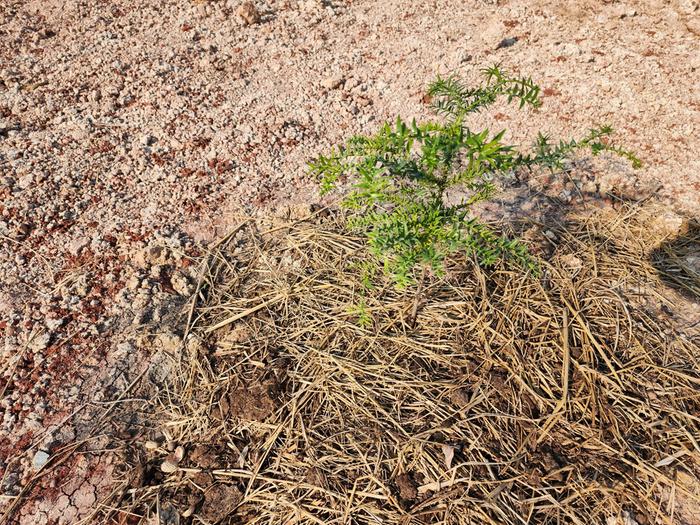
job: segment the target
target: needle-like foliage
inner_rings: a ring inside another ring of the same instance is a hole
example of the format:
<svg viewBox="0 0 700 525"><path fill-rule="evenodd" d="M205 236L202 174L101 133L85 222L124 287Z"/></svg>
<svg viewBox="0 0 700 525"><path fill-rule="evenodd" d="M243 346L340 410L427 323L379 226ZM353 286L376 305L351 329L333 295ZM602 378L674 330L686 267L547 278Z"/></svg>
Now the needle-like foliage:
<svg viewBox="0 0 700 525"><path fill-rule="evenodd" d="M630 152L607 141L613 130L608 126L593 129L582 139L551 143L549 138L540 134L532 150L522 152L503 142L505 130L493 134L487 129L476 132L466 125L468 114L490 107L500 96L518 102L520 108L541 106L540 89L530 78L514 78L495 66L482 71L485 79L482 85L472 88L465 86L458 77L438 78L427 89L436 113L446 116L445 121L407 122L398 117L393 125L386 122L375 135L353 137L344 145L310 163L311 172L319 177L322 194L333 190L340 181L351 180L351 188L343 200L343 206L351 212L350 227L365 233L372 252L401 287L411 284L414 269L419 266L439 274L443 271L445 257L451 253L462 250L475 255L482 265L489 266L501 258L509 259L529 270L537 269L524 244L498 235L470 214L471 205L492 197L495 190L493 179L517 169L562 169L565 161L578 150L589 149L593 155L608 151L626 157L637 168L641 162ZM459 203L448 204L445 197L448 190L456 190L464 196Z"/></svg>

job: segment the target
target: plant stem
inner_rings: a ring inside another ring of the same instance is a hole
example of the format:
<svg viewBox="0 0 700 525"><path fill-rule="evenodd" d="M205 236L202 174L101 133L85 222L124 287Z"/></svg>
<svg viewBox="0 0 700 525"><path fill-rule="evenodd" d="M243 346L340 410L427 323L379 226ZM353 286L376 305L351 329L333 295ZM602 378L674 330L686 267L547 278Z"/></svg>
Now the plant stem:
<svg viewBox="0 0 700 525"><path fill-rule="evenodd" d="M427 266L423 266L421 275L416 292L413 305L409 319L409 324L411 328L415 328L416 323L417 319L418 311L422 298L423 290L424 283L427 275Z"/></svg>

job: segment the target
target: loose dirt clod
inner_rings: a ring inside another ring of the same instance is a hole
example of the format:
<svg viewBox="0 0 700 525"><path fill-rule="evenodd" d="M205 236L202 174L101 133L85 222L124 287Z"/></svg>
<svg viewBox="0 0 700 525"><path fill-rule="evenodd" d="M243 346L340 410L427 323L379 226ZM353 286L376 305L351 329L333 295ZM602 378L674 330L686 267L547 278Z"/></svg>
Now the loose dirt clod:
<svg viewBox="0 0 700 525"><path fill-rule="evenodd" d="M218 523L231 514L242 499L242 494L236 487L222 484L217 484L206 492L201 512L198 514L208 523Z"/></svg>
<svg viewBox="0 0 700 525"><path fill-rule="evenodd" d="M241 4L237 9L236 12L239 18L243 21L245 25L250 25L259 23L261 19L261 15L253 2L247 1Z"/></svg>
<svg viewBox="0 0 700 525"><path fill-rule="evenodd" d="M402 473L397 476L396 480L396 484L398 488L399 492L399 497L403 500L407 502L411 502L418 498L418 488L415 482L412 478L410 474Z"/></svg>

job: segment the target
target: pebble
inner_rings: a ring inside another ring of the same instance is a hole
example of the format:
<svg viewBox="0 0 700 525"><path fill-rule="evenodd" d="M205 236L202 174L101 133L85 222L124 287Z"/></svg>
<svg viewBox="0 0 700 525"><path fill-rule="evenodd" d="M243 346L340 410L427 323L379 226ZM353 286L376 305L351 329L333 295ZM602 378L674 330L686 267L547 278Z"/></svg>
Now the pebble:
<svg viewBox="0 0 700 525"><path fill-rule="evenodd" d="M47 327L49 330L54 331L61 327L64 323L64 319L60 318L57 319L47 318L44 323Z"/></svg>
<svg viewBox="0 0 700 525"><path fill-rule="evenodd" d="M194 291L194 287L189 278L185 274L178 270L179 271L174 272L171 278L171 284L173 288L179 295L183 296L187 296L191 295Z"/></svg>
<svg viewBox="0 0 700 525"><path fill-rule="evenodd" d="M687 219L677 213L670 211L666 211L657 217L652 226L660 233L669 237L674 237L682 233L686 230L688 223Z"/></svg>
<svg viewBox="0 0 700 525"><path fill-rule="evenodd" d="M335 75L326 78L321 82L322 86L327 89L331 90L339 88L344 82L344 77L340 75Z"/></svg>
<svg viewBox="0 0 700 525"><path fill-rule="evenodd" d="M499 49L511 47L515 45L518 41L518 37L508 37L510 38L505 38L501 40L495 49L497 50Z"/></svg>
<svg viewBox="0 0 700 525"><path fill-rule="evenodd" d="M29 188L32 184L34 180L34 175L31 173L29 173L23 176L22 176L18 179L17 186L23 190Z"/></svg>
<svg viewBox="0 0 700 525"><path fill-rule="evenodd" d="M587 194L593 194L597 193L597 187L594 181L586 181L581 185L581 189L582 193Z"/></svg>
<svg viewBox="0 0 700 525"><path fill-rule="evenodd" d="M694 273L700 278L700 254L696 255L689 255L684 257L683 261L685 265L690 271Z"/></svg>
<svg viewBox="0 0 700 525"><path fill-rule="evenodd" d="M42 450L38 450L35 454L32 461L32 465L35 470L38 471L46 465L50 457L48 453Z"/></svg>
<svg viewBox="0 0 700 525"><path fill-rule="evenodd" d="M47 348L51 339L51 335L48 331L35 336L31 340L29 344L30 349L35 352L39 352Z"/></svg>
<svg viewBox="0 0 700 525"><path fill-rule="evenodd" d="M251 25L259 23L261 21L261 17L260 13L253 2L247 1L241 4L236 11L237 16L241 19L244 25Z"/></svg>

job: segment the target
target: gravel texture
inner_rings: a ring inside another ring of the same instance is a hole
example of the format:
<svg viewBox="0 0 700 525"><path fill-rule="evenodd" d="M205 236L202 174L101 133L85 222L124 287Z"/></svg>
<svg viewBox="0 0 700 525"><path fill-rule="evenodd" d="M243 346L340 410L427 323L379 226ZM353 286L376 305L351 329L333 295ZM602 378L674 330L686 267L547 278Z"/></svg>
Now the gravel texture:
<svg viewBox="0 0 700 525"><path fill-rule="evenodd" d="M480 68L499 62L508 70L532 76L544 89L544 108L520 113L505 107L494 114L476 116L474 123L508 128L510 141L528 142L537 130L564 137L582 135L592 124L609 123L646 164L641 171L593 172L587 181L590 192L654 193L682 214L700 215L700 12L697 0L543 2L518 0L498 2L430 1L264 1L4 0L0 6L0 469L4 506L13 505L13 518L22 523L70 523L87 515L110 482L110 459L96 453L80 456L62 473L57 466L37 485L37 470L54 466L58 451L81 439L92 414L124 390L152 355L134 342L141 326L165 318L194 289L191 261L203 244L224 233L244 213L263 213L282 204L313 202L316 189L305 173L305 161L352 134L372 130L384 119L427 116L423 90L436 73L456 72L475 81ZM574 189L552 180L550 190L570 200ZM25 503L11 498L24 490Z"/></svg>

